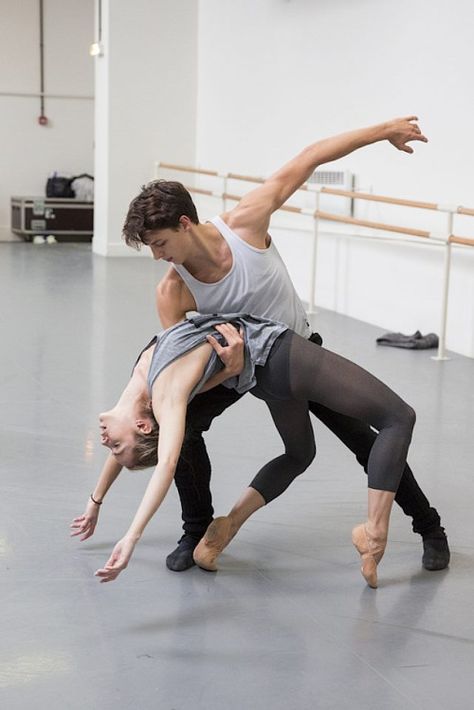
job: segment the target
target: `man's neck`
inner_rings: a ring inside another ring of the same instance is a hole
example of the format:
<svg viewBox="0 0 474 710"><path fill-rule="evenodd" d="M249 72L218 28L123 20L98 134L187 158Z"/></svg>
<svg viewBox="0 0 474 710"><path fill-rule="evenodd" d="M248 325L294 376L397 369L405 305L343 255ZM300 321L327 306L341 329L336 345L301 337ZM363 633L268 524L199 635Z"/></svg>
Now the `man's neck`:
<svg viewBox="0 0 474 710"><path fill-rule="evenodd" d="M193 226L191 247L183 265L196 279L210 283L220 280L230 269L232 265L232 253L227 243L215 226L210 222Z"/></svg>

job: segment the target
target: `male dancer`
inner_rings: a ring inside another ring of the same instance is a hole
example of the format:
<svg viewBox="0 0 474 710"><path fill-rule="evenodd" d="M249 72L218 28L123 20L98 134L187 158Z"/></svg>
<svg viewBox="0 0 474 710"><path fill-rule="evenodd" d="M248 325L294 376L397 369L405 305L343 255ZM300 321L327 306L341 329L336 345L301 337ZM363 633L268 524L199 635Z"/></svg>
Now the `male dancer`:
<svg viewBox="0 0 474 710"><path fill-rule="evenodd" d="M157 288L157 307L162 324L166 328L184 319L186 312L196 310L204 313L247 312L281 321L301 335L321 344L320 334L311 334L304 310L279 254L268 233L270 218L321 164L334 161L364 146L386 140L398 149L412 154L411 141L428 142L416 122L415 115L328 138L310 145L255 189L245 195L233 209L201 225L190 195L179 182L153 181L132 201L124 227L124 237L128 245L140 248L144 244L150 248L155 259L163 259L173 264ZM239 398L236 391L219 386L195 397L188 407L186 435L175 477L181 502L184 534L165 562L170 570L181 571L193 566L193 551L212 519L213 513L210 488L211 467L201 432L208 430L213 419ZM449 563L450 554L447 539L438 514L430 505L407 463L395 500L412 520L413 531L422 535L424 549L422 563L426 570L444 569ZM355 455L366 471L369 452L377 434L364 423L339 414L310 401L309 410L332 431ZM242 359L242 342L237 342L223 348L215 341L214 346L225 366L224 375L231 376L239 369ZM93 500L100 502L121 468L109 458L94 492ZM94 512L95 501L88 504L92 528L81 522L76 534L84 533L84 539L94 532L98 511Z"/></svg>

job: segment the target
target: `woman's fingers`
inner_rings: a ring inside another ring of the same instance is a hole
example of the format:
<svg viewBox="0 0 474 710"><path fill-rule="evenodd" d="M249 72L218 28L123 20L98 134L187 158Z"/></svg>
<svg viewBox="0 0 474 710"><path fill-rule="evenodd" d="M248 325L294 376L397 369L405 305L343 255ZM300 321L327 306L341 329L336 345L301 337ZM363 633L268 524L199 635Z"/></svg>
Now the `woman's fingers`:
<svg viewBox="0 0 474 710"><path fill-rule="evenodd" d="M106 564L104 568L100 569L95 572L95 576L99 577L102 582L112 581L125 569L126 565L116 562L112 563L113 555Z"/></svg>
<svg viewBox="0 0 474 710"><path fill-rule="evenodd" d="M106 582L113 581L117 577L121 570L117 570L107 567L100 569L95 572L95 576L100 578L101 583Z"/></svg>
<svg viewBox="0 0 474 710"><path fill-rule="evenodd" d="M83 516L80 518L74 519L81 522L74 522L70 525L71 531L70 536L72 537L82 535L81 540L82 541L90 537L95 532L96 522Z"/></svg>

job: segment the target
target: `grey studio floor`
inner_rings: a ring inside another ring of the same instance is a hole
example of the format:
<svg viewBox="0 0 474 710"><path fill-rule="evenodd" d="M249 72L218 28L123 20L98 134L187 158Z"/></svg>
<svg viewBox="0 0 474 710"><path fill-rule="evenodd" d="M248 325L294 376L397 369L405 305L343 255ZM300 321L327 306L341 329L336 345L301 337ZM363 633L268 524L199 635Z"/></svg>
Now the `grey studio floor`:
<svg viewBox="0 0 474 710"><path fill-rule="evenodd" d="M473 468L474 360L453 354L448 362L434 362L427 353L376 347L375 338L384 330L323 310L313 321L328 347L359 362L390 384L416 408L418 419L409 459L418 479L441 514L453 552L449 570L428 573L421 568L421 542L398 507L393 511L389 546L379 572L379 590L366 588L350 538L352 526L366 518L366 477L354 459L322 425L316 425L318 458L285 494L248 523L222 557L219 572L210 574L196 568L180 574L167 571L164 559L180 535L180 509L174 488L146 531L127 570L114 583L103 585L93 576L127 528L151 472L123 472L105 500L94 537L83 543L69 537L70 519L82 513L106 454L98 437L97 414L114 403L137 354L158 326L154 308L154 287L165 268L148 258L106 259L92 255L89 244L32 245L0 244L1 352L1 483L0 554L1 575L0 704L4 710L82 709L237 710L298 710L327 709L404 710L410 708L464 710L473 707L474 629L473 565L474 561ZM247 395L217 420L206 438L213 463L213 490L216 514L224 514L261 464L281 450L264 404Z"/></svg>

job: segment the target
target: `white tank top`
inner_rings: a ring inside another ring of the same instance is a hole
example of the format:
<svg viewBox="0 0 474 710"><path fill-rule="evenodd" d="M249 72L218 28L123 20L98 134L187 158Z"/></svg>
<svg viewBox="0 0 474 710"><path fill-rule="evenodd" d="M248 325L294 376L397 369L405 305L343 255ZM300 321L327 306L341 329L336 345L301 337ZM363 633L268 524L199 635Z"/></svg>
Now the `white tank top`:
<svg viewBox="0 0 474 710"><path fill-rule="evenodd" d="M183 265L172 264L185 283L195 300L197 311L207 314L233 312L243 312L281 322L306 339L312 334L305 311L292 283L285 265L273 241L268 248L262 249L251 246L230 229L218 215L210 220L226 241L232 253L232 265L230 270L220 281L213 283L205 283L194 278Z"/></svg>

